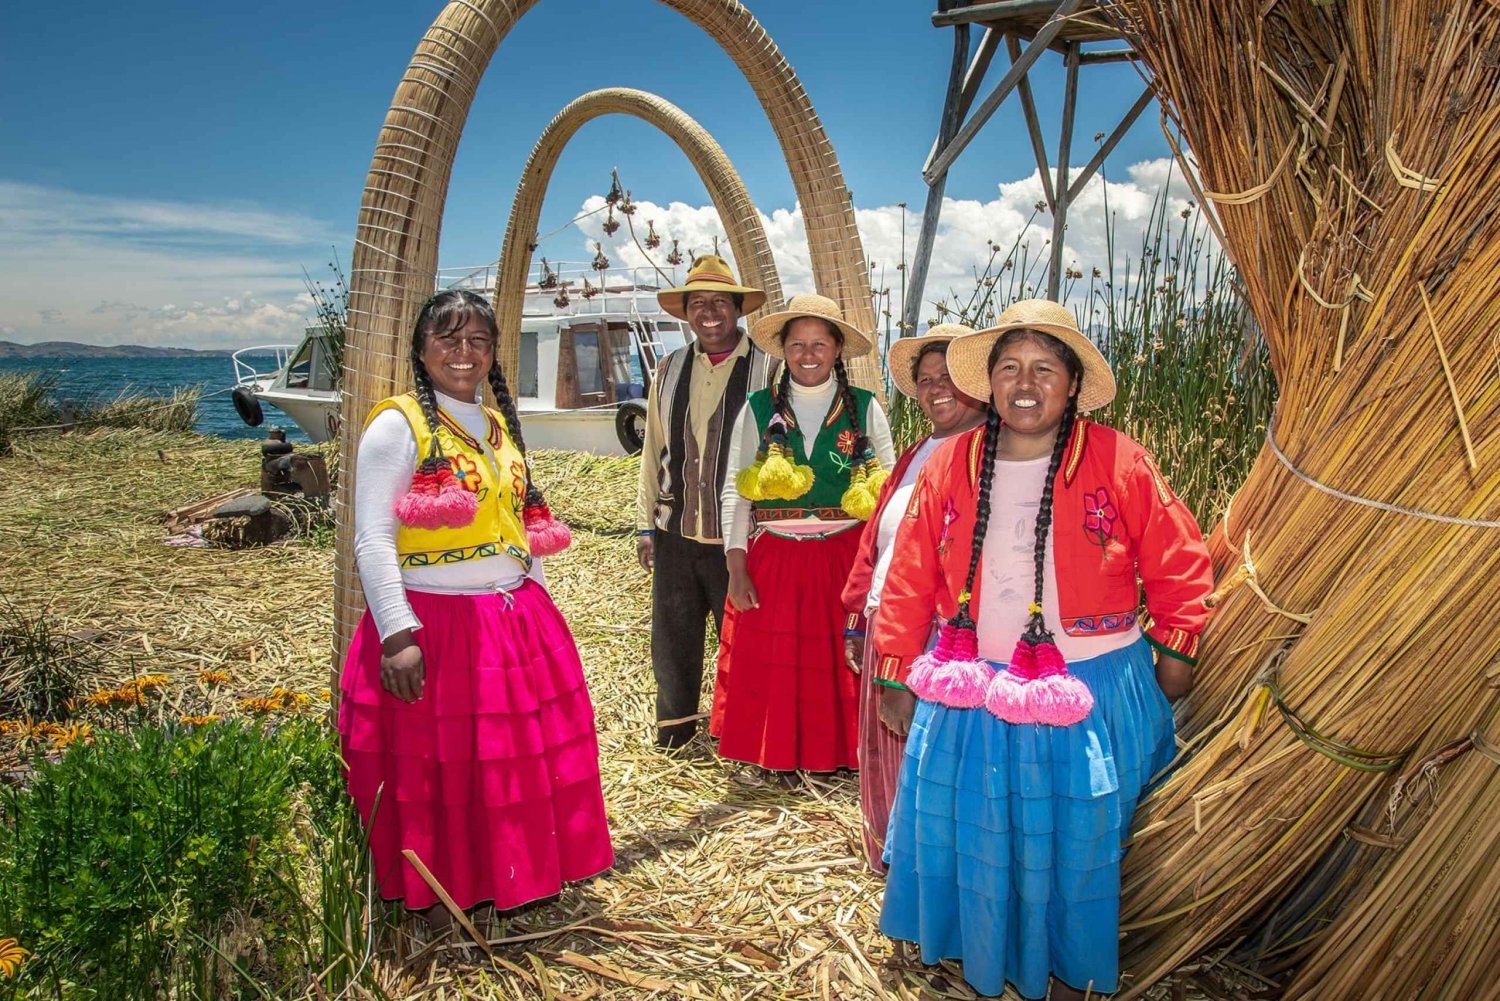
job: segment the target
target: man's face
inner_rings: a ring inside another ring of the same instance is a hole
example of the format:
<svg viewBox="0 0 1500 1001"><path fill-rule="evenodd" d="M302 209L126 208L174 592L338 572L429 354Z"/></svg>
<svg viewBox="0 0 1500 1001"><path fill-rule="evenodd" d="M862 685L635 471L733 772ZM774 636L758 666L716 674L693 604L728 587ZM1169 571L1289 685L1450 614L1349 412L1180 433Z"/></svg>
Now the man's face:
<svg viewBox="0 0 1500 1001"><path fill-rule="evenodd" d="M694 291L686 294L685 311L691 329L706 351L717 352L733 347L737 336L737 323L741 316L731 293Z"/></svg>

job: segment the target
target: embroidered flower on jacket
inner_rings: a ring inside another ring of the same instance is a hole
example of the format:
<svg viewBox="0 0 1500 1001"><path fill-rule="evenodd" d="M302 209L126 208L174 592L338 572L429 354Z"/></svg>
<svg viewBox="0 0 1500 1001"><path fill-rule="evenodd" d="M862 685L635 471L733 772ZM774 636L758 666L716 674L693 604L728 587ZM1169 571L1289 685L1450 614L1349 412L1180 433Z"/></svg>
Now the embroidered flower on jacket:
<svg viewBox="0 0 1500 1001"><path fill-rule="evenodd" d="M1083 498L1085 511L1084 530L1091 540L1102 547L1110 539L1114 537L1114 525L1118 515L1106 489L1101 487L1091 493L1085 493Z"/></svg>
<svg viewBox="0 0 1500 1001"><path fill-rule="evenodd" d="M847 456L853 455L855 445L857 441L857 437L852 430L845 429L839 432L836 441L836 446L840 452Z"/></svg>
<svg viewBox="0 0 1500 1001"><path fill-rule="evenodd" d="M936 551L941 555L946 555L953 524L958 520L958 511L957 506L953 499L949 497L944 499L943 519Z"/></svg>
<svg viewBox="0 0 1500 1001"><path fill-rule="evenodd" d="M481 481L477 465L466 456L460 455L449 456L450 462L454 476L465 489L472 493L476 492L480 489Z"/></svg>

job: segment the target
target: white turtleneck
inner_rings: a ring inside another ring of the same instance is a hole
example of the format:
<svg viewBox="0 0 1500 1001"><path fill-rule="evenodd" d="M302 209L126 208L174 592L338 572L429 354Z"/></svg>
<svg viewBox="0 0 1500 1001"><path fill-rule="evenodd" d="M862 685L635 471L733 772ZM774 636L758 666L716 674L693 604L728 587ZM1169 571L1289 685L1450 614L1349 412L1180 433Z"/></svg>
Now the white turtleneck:
<svg viewBox="0 0 1500 1001"><path fill-rule="evenodd" d="M417 462L417 442L402 411L392 408L377 415L361 436L356 458L354 553L364 594L381 639L403 630L422 628L406 598L406 590L452 593L480 593L511 590L526 577L525 568L515 558L505 555L426 567L400 569L396 544L398 523L393 510L396 500L410 489ZM435 393L438 405L458 422L475 441L481 442L491 463L495 460L487 443L488 425L482 406ZM534 560L532 575L538 582L543 582L539 560Z"/></svg>
<svg viewBox="0 0 1500 1001"><path fill-rule="evenodd" d="M753 461L760 444L760 433L752 410L748 403L740 410L727 461L727 472L721 495L721 524L726 550L747 548L752 522L752 503L738 493L735 482L738 471ZM833 406L838 390L838 380L832 374L824 383L809 388L790 380L790 405L799 427L804 428L802 461L807 461L818 429ZM863 417L862 426L882 464L888 469L894 464L894 449L890 428L882 406L872 397ZM776 522L773 534L792 535L823 532L857 523L851 519L835 521L814 519L791 519Z"/></svg>

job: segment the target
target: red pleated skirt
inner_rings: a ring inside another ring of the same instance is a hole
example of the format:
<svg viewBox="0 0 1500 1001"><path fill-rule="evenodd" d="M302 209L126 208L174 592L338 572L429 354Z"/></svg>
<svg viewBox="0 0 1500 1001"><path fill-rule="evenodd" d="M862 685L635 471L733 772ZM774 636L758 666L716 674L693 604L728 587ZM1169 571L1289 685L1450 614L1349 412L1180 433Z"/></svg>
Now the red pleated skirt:
<svg viewBox="0 0 1500 1001"><path fill-rule="evenodd" d="M842 588L855 559L860 532L847 530L826 538L794 539L763 532L750 543L746 565L759 598L759 608L726 615L710 730L720 738L719 753L726 758L756 764L768 769L823 771L858 767L858 677L844 665Z"/></svg>
<svg viewBox="0 0 1500 1001"><path fill-rule="evenodd" d="M600 783L594 714L574 639L545 588L529 580L508 594L444 594L410 591L406 594L423 628L413 633L426 663L423 697L409 705L386 692L380 682L381 642L368 611L356 631L342 673L339 729L350 794L368 826L373 863L381 896L420 910L437 902L437 896L401 852L412 849L462 909L489 901L502 910L558 893L563 883L593 876L614 864Z"/></svg>

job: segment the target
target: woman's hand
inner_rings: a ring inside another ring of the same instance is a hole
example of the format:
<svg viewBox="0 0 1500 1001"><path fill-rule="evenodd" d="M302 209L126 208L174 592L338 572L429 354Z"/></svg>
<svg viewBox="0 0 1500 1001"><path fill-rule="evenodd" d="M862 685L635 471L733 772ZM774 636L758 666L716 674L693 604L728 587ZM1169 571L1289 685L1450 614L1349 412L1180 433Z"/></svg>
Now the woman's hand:
<svg viewBox="0 0 1500 1001"><path fill-rule="evenodd" d="M731 549L725 554L729 573L729 598L735 609L742 612L759 607L758 595L748 572L746 551L741 549Z"/></svg>
<svg viewBox="0 0 1500 1001"><path fill-rule="evenodd" d="M909 734L917 701L915 696L910 690L881 685L878 688L878 719L896 736L904 738Z"/></svg>
<svg viewBox="0 0 1500 1001"><path fill-rule="evenodd" d="M409 703L415 702L422 697L425 678L425 666L423 656L412 635L411 630L403 630L383 640L380 666L382 686L395 697Z"/></svg>
<svg viewBox="0 0 1500 1001"><path fill-rule="evenodd" d="M844 641L845 664L855 674L861 673L865 650L866 637L862 636L846 635Z"/></svg>
<svg viewBox="0 0 1500 1001"><path fill-rule="evenodd" d="M1174 701L1189 694L1193 687L1192 667L1184 659L1158 652L1155 669L1157 683L1169 701Z"/></svg>

